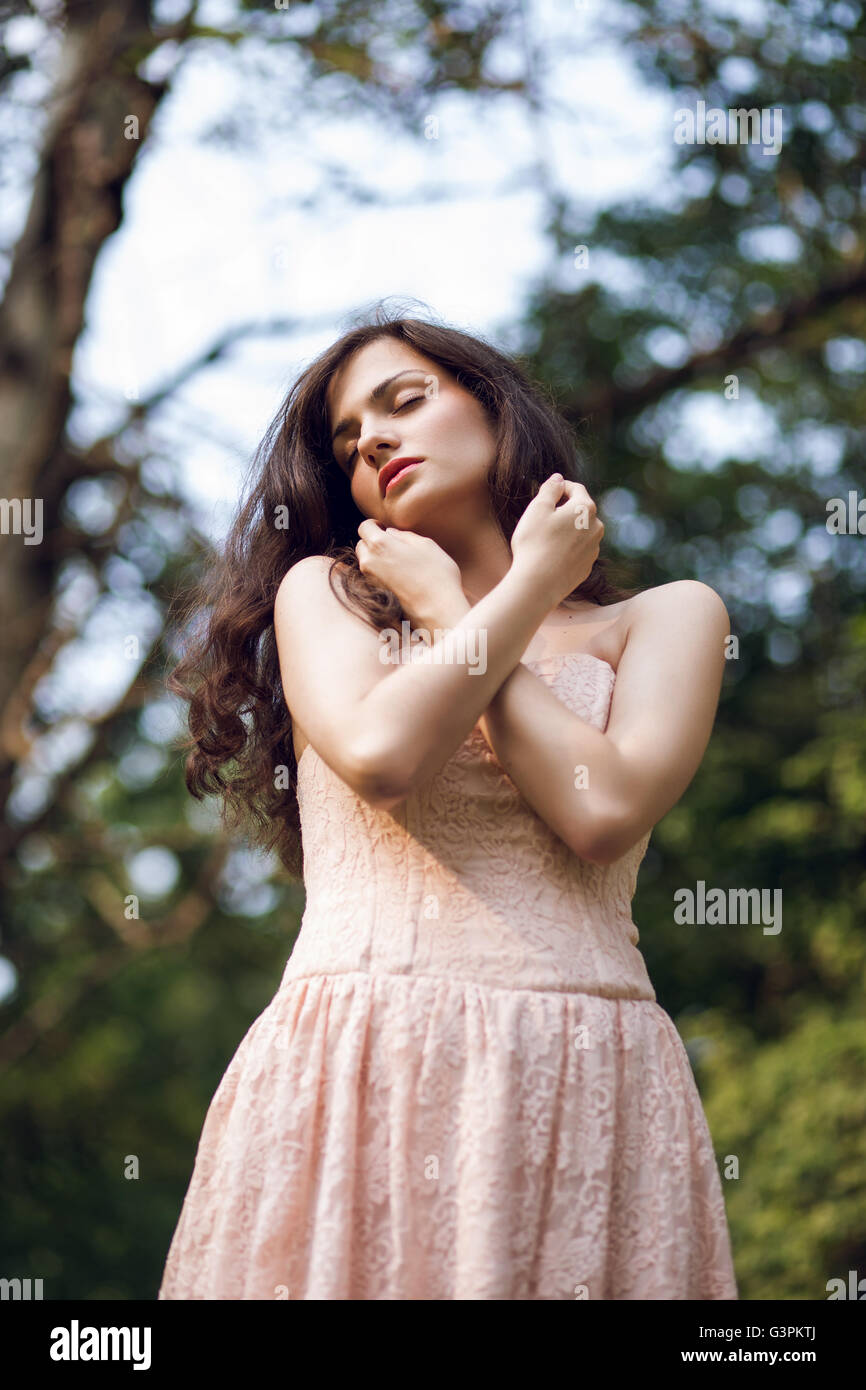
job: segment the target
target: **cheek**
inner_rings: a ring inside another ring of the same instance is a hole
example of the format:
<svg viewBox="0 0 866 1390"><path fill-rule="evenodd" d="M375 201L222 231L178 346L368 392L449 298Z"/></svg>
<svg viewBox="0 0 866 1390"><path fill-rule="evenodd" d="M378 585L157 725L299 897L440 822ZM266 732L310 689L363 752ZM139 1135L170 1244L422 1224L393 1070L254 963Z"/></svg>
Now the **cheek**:
<svg viewBox="0 0 866 1390"><path fill-rule="evenodd" d="M464 402L447 402L443 400L432 427L436 435L458 452L459 456L467 459L488 458L496 445L486 418L467 408Z"/></svg>

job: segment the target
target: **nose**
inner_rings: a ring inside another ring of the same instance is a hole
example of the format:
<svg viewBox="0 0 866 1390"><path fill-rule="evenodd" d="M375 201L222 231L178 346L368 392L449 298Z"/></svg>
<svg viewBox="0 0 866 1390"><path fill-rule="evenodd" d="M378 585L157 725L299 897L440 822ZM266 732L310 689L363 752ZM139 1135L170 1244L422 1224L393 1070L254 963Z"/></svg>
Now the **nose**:
<svg viewBox="0 0 866 1390"><path fill-rule="evenodd" d="M359 435L358 448L359 455L367 461L377 467L382 463L381 454L386 450L391 450L399 445L399 439L395 431L386 423L371 423L366 432Z"/></svg>

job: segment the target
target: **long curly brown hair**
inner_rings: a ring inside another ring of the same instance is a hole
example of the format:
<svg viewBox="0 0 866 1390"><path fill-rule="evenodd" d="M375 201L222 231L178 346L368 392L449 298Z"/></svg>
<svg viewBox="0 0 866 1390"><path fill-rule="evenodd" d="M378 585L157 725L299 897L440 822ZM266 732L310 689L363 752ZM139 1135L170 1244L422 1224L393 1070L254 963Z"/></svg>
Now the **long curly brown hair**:
<svg viewBox="0 0 866 1390"><path fill-rule="evenodd" d="M482 403L495 429L498 447L488 477L492 506L506 540L541 483L555 471L587 485L587 462L568 425L556 411L545 387L517 363L482 339L435 321L393 316L381 304L317 358L295 382L252 458L247 489L221 551L179 611L179 625L188 630L188 646L165 680L168 688L189 702L188 733L177 745L190 750L185 763L185 783L196 800L213 793L221 795L223 820L230 830L243 826L252 842L275 851L292 877L301 877L303 864L291 715L284 700L273 621L274 600L281 580L292 565L308 555L331 557L330 584L338 599L377 629L398 628L405 615L395 595L365 579L356 560L357 528L364 518L351 497L349 479L336 463L329 436L326 392L334 372L363 346L384 335L397 339L447 370ZM635 593L611 580L608 559L600 554L586 580L567 597L609 605Z"/></svg>

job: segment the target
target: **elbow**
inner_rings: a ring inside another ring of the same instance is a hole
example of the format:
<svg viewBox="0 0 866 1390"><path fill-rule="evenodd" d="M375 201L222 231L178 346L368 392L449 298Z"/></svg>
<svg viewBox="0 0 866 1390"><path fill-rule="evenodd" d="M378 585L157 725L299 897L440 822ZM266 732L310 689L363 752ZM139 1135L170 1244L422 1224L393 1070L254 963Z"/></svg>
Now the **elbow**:
<svg viewBox="0 0 866 1390"><path fill-rule="evenodd" d="M405 801L411 789L410 779L399 755L380 739L373 739L366 735L357 740L350 752L347 780L360 797L376 809L387 811Z"/></svg>
<svg viewBox="0 0 866 1390"><path fill-rule="evenodd" d="M589 841L582 856L594 863L604 866L610 865L622 858L636 845L640 842L645 831L639 828L633 819L618 820L605 829L598 831Z"/></svg>
<svg viewBox="0 0 866 1390"><path fill-rule="evenodd" d="M570 847L580 860L600 865L604 865L614 862L616 855L611 855L606 847L598 841L583 836L576 841L570 842Z"/></svg>
<svg viewBox="0 0 866 1390"><path fill-rule="evenodd" d="M592 843L585 848L580 857L594 864L602 866L608 866L622 856L619 850L611 850L607 844L601 843Z"/></svg>
<svg viewBox="0 0 866 1390"><path fill-rule="evenodd" d="M586 861L603 866L612 864L626 853L632 842L628 837L624 823L617 817L606 818L596 815L589 826L584 825L571 839L570 846L578 857Z"/></svg>

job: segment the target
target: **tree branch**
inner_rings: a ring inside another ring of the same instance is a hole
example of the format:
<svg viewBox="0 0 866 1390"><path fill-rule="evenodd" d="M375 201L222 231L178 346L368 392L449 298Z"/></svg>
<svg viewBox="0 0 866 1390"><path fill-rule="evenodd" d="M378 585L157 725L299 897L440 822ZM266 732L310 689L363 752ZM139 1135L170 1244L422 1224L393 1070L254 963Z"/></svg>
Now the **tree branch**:
<svg viewBox="0 0 866 1390"><path fill-rule="evenodd" d="M573 404L561 406L562 412L572 423L596 415L621 418L633 416L671 392L713 374L717 375L749 359L768 346L781 343L804 325L849 300L856 301L866 297L866 269L860 266L854 274L823 286L813 295L792 300L785 308L766 314L740 330L715 349L695 355L681 367L653 372L645 381L632 387L602 386L590 390Z"/></svg>

